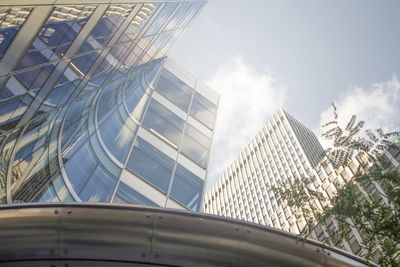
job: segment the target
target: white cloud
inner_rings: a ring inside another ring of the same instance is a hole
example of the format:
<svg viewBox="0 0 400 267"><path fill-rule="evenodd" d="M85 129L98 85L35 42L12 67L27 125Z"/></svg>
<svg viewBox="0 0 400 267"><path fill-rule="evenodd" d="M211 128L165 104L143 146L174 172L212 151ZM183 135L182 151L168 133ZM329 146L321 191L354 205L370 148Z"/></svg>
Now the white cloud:
<svg viewBox="0 0 400 267"><path fill-rule="evenodd" d="M373 84L367 89L356 86L351 88L344 94L334 101L338 112L339 123L343 126L347 123L353 114L357 115L357 118L366 122L365 129L373 129L382 128L386 132L398 130L400 129L400 83L395 75L393 78L386 82ZM333 115L332 109L329 107L321 113L321 125L331 120ZM330 144L324 140L320 140L324 147Z"/></svg>
<svg viewBox="0 0 400 267"><path fill-rule="evenodd" d="M233 161L250 141L265 124L273 113L278 109L283 106L286 96L286 89L275 84L273 77L267 73L258 71L244 62L241 56L236 56L226 63L220 66L209 81L205 82L220 94L220 101L216 129L213 144L208 176L208 187L210 187L223 172Z"/></svg>

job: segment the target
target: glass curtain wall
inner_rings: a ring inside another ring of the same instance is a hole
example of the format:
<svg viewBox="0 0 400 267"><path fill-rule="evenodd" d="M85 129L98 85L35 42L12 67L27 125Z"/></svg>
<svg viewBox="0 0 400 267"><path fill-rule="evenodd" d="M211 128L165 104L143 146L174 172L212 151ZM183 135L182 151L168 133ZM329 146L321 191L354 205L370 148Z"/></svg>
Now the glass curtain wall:
<svg viewBox="0 0 400 267"><path fill-rule="evenodd" d="M175 63L165 58L165 53L181 32L206 3L200 2L170 2L127 3L115 1L112 4L70 5L16 6L0 8L0 203L36 202L68 202L77 201L108 202L160 206L199 210L206 173L218 101L218 97L214 92L202 89L197 79L181 70ZM28 28L35 30L27 34Z"/></svg>

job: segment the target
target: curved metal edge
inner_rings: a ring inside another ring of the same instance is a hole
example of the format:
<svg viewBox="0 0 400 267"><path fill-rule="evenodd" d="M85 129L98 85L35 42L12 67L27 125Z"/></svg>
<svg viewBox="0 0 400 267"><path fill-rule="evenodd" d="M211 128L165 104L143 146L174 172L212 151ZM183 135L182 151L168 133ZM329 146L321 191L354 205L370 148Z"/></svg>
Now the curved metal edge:
<svg viewBox="0 0 400 267"><path fill-rule="evenodd" d="M191 219L199 219L199 221L206 221L210 224L220 225L236 225L236 229L245 228L248 233L251 231L261 231L275 235L279 239L277 243L278 247L280 240L289 240L297 242L298 236L294 234L269 227L247 222L239 221L239 220L212 215L180 210L152 207L120 204L118 205L107 203L84 203L29 203L9 205L0 205L0 216L3 211L13 210L25 213L32 209L43 211L48 208L53 209L57 215L57 209L86 209L100 212L115 211L115 212L122 211L142 212L145 214L152 214L152 217L159 216L182 216ZM348 266L360 265L375 266L379 266L374 263L342 250L336 248L332 248L318 241L308 239L303 243L303 247L308 246L306 249L310 250L310 248L320 254L321 259L315 262L320 262L328 263L329 261L340 262ZM246 240L237 240L239 244L245 241L247 245L251 245L252 239ZM292 251L288 251L287 254L292 256ZM196 229L196 233L198 234L202 230ZM238 249L244 249L241 244ZM64 220L60 218L60 224ZM268 242L276 242L270 239ZM37 217L41 215L38 211ZM153 231L156 226L153 225ZM208 235L205 231L204 235ZM182 231L183 235L186 232ZM178 227L180 227L177 221Z"/></svg>

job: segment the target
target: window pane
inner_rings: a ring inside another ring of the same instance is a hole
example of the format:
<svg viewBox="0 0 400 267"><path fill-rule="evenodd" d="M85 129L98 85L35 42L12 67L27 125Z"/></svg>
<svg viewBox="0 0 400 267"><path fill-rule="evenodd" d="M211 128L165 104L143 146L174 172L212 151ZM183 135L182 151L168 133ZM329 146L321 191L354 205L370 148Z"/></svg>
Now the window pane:
<svg viewBox="0 0 400 267"><path fill-rule="evenodd" d="M133 9L134 5L111 5L108 9L105 14L96 25L91 34L95 38L90 38L89 43L95 48L102 45L99 44L106 45L111 38L112 38L114 34L125 19Z"/></svg>
<svg viewBox="0 0 400 267"><path fill-rule="evenodd" d="M70 146L77 142L77 139L81 137L84 132L87 131L87 121L89 106L91 98L82 98L84 99L79 99L73 102L66 116L67 116L65 122L63 129L61 143L62 144L63 156L68 148Z"/></svg>
<svg viewBox="0 0 400 267"><path fill-rule="evenodd" d="M55 67L55 64L50 64L39 68L35 68L35 69L16 74L16 77L26 86L28 90L32 90L33 91L41 88ZM36 54L29 58L25 57L23 59L20 63L20 65L29 64L35 65L41 63L40 55ZM28 63L24 61L33 61L30 63Z"/></svg>
<svg viewBox="0 0 400 267"><path fill-rule="evenodd" d="M128 168L143 178L163 191L166 192L168 188L174 162L173 160L139 137L138 136L134 147L127 164L127 168Z"/></svg>
<svg viewBox="0 0 400 267"><path fill-rule="evenodd" d="M80 79L78 79L74 81L56 85L51 91L49 95L46 98L46 104L52 104L56 105L65 104L68 99L72 94L80 81Z"/></svg>
<svg viewBox="0 0 400 267"><path fill-rule="evenodd" d="M160 13L155 19L152 23L152 24L147 31L144 36L149 36L154 34L158 32L158 31L166 20L170 15L173 11L177 5L177 3L167 3L164 7L162 11Z"/></svg>
<svg viewBox="0 0 400 267"><path fill-rule="evenodd" d="M164 31L166 31L174 29L176 25L180 20L186 13L189 8L190 7L192 3L183 3L179 9L173 16L165 28Z"/></svg>
<svg viewBox="0 0 400 267"><path fill-rule="evenodd" d="M217 107L205 98L196 92L194 96L194 97L190 113L193 116L208 127L212 129L214 127L215 115L217 108Z"/></svg>
<svg viewBox="0 0 400 267"><path fill-rule="evenodd" d="M17 67L17 69L23 69L35 65L59 59L63 56L82 28L95 8L94 6L57 6L39 33L39 36L34 40L27 53L21 61L21 62Z"/></svg>
<svg viewBox="0 0 400 267"><path fill-rule="evenodd" d="M61 176L60 174L53 182L54 187L59 198L62 202L72 202L74 201Z"/></svg>
<svg viewBox="0 0 400 267"><path fill-rule="evenodd" d="M164 55L164 53L166 53L173 43L179 37L181 33L184 29L178 29L174 31L173 32L170 36L169 36L167 41L163 44L160 51L158 55L160 57Z"/></svg>
<svg viewBox="0 0 400 267"><path fill-rule="evenodd" d="M84 187L82 191L79 195L82 201L95 202L106 202L110 200L113 190L114 190L117 179L113 176L100 165L98 166L90 178L88 182Z"/></svg>
<svg viewBox="0 0 400 267"><path fill-rule="evenodd" d="M156 47L160 47L160 46L167 38L171 32L169 31L165 31L161 33L160 33L155 40L153 44Z"/></svg>
<svg viewBox="0 0 400 267"><path fill-rule="evenodd" d="M171 191L171 196L191 209L195 211L199 211L200 207L200 203L202 194L203 185L204 181L183 167L179 163L177 166L175 175Z"/></svg>
<svg viewBox="0 0 400 267"><path fill-rule="evenodd" d="M124 163L128 152L134 137L134 132L132 132L122 119L120 115L118 110L115 110L113 114L107 118L105 122L101 125L99 129L100 135L102 139L108 150L112 153L114 157L122 163Z"/></svg>
<svg viewBox="0 0 400 267"><path fill-rule="evenodd" d="M1 7L0 10L0 58L1 58L12 41L16 35L21 26L29 15L33 8L31 7L13 7L15 8L7 7Z"/></svg>
<svg viewBox="0 0 400 267"><path fill-rule="evenodd" d="M139 121L141 121L142 118L144 114L145 108L147 104L150 97L149 96L146 92L142 85L141 85L135 89L131 94L124 99L130 115Z"/></svg>
<svg viewBox="0 0 400 267"><path fill-rule="evenodd" d="M103 83L108 77L111 73L111 70L107 70L100 73L100 72L98 73L93 75L89 82L89 84L96 86L101 86Z"/></svg>
<svg viewBox="0 0 400 267"><path fill-rule="evenodd" d="M121 182L118 187L116 194L113 200L114 203L135 204L139 205L154 206L159 206L134 190L128 186Z"/></svg>
<svg viewBox="0 0 400 267"><path fill-rule="evenodd" d="M180 23L178 27L179 28L184 27L188 26L187 25L191 20L194 16L196 14L198 14L199 9L201 9L204 5L204 3L195 3L192 7L191 9L187 15Z"/></svg>
<svg viewBox="0 0 400 267"><path fill-rule="evenodd" d="M182 141L181 148L182 153L190 158L198 164L204 168L206 167L210 148L211 144L211 140L199 132L199 131L188 124L186 124L185 134Z"/></svg>
<svg viewBox="0 0 400 267"><path fill-rule="evenodd" d="M185 111L187 111L192 93L193 93L193 89L168 71L164 69L161 74L159 81L157 85L156 90L161 93Z"/></svg>
<svg viewBox="0 0 400 267"><path fill-rule="evenodd" d="M141 67L143 66L140 66L136 68L132 68L134 69L130 75L130 76L127 82L126 83L125 91L125 95L128 96L133 92L135 91L137 87L142 86L143 86L143 81L142 83L143 78L143 74L145 71L146 70Z"/></svg>
<svg viewBox="0 0 400 267"><path fill-rule="evenodd" d="M97 51L85 55L76 57L72 59L72 64L71 62L70 67L83 76L87 73L96 60L98 56L98 52Z"/></svg>
<svg viewBox="0 0 400 267"><path fill-rule="evenodd" d="M80 5L78 6L57 6L44 26L40 31L39 35L44 42L55 51L60 55L64 54L77 35L85 24L92 13L95 9L95 6L86 6Z"/></svg>
<svg viewBox="0 0 400 267"><path fill-rule="evenodd" d="M45 192L40 198L38 201L39 202L59 202L59 200L57 196L53 186L50 184Z"/></svg>
<svg viewBox="0 0 400 267"><path fill-rule="evenodd" d="M89 176L97 165L97 160L89 144L90 143L86 143L76 154L72 156L72 158L68 160L65 166L65 170L67 174L68 179L76 192L79 193L86 182Z"/></svg>
<svg viewBox="0 0 400 267"><path fill-rule="evenodd" d="M143 66L138 66L140 67L135 68L135 71L130 78L125 89L125 96L124 100L127 108L131 116L140 121L144 113L145 108L149 97L148 93L145 92L151 89L146 89L143 85L142 81L143 75L142 75L144 71Z"/></svg>
<svg viewBox="0 0 400 267"><path fill-rule="evenodd" d="M194 140L202 145L207 148L210 148L211 146L211 139L192 126L189 124L187 124L185 130L185 135L192 138Z"/></svg>
<svg viewBox="0 0 400 267"><path fill-rule="evenodd" d="M29 103L30 103L33 97L28 94L23 95L19 95L1 102L0 103L0 129L7 131L6 130L14 128L16 124L21 117L24 113Z"/></svg>
<svg viewBox="0 0 400 267"><path fill-rule="evenodd" d="M97 116L99 121L111 110L115 108L117 102L118 94L119 89L123 81L123 80L120 79L112 82L106 85L102 94L101 97L97 113Z"/></svg>
<svg viewBox="0 0 400 267"><path fill-rule="evenodd" d="M143 14L140 15L135 17L125 33L128 37L132 39L136 36L136 27L139 31L142 30L152 16L159 6L159 4L157 3L147 3L143 5L143 10L145 14L147 14L148 15L144 17L146 18L142 18Z"/></svg>
<svg viewBox="0 0 400 267"><path fill-rule="evenodd" d="M178 146L182 130L183 129L184 121L179 117L170 111L162 105L156 101L152 100L146 113L143 123L143 125L149 129L154 131L163 136Z"/></svg>
<svg viewBox="0 0 400 267"><path fill-rule="evenodd" d="M160 60L157 61L157 62L149 67L146 72L147 76L146 76L148 84L153 84L155 82L155 78L158 76L156 75L159 71L160 70L162 61Z"/></svg>

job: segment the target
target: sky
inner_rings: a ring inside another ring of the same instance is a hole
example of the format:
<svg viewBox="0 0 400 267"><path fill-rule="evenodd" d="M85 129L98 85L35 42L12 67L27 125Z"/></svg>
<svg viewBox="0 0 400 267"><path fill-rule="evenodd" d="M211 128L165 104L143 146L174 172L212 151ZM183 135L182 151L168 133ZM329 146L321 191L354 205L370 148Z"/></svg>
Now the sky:
<svg viewBox="0 0 400 267"><path fill-rule="evenodd" d="M220 102L210 161L206 188L210 187L264 125L277 109L283 108L319 136L321 132L321 122L326 122L332 115L330 104L334 101L343 124L353 114L366 121L368 128L382 127L387 131L400 129L400 17L398 13L400 9L400 1L341 0L333 1L305 0L300 1L290 0L210 0L169 53L173 59L220 94Z"/></svg>

